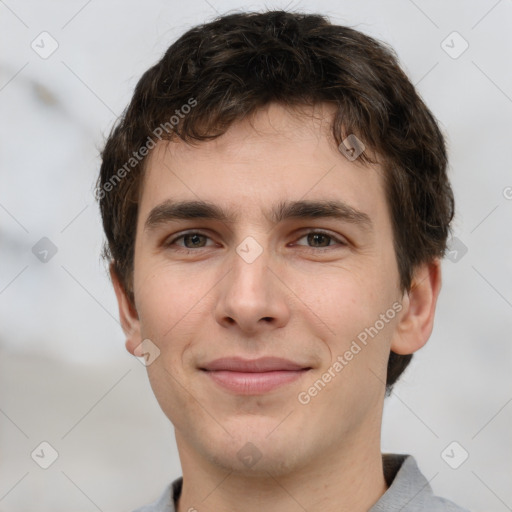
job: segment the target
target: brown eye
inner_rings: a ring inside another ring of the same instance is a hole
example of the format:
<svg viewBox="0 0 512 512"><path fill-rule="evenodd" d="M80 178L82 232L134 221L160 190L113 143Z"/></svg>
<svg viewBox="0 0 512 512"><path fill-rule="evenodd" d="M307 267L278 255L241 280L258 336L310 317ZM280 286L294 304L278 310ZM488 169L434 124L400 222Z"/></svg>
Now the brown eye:
<svg viewBox="0 0 512 512"><path fill-rule="evenodd" d="M167 248L177 250L191 250L205 248L209 248L214 245L215 245L209 236L199 232L190 232L179 235L168 241L164 244Z"/></svg>
<svg viewBox="0 0 512 512"><path fill-rule="evenodd" d="M203 235L196 233L188 234L181 237L186 248L200 248L205 246L207 237Z"/></svg>
<svg viewBox="0 0 512 512"><path fill-rule="evenodd" d="M316 248L320 249L327 248L333 248L347 245L345 241L326 232L320 231L311 231L300 238L296 243L296 245L303 246L310 248ZM300 242L304 240L306 242Z"/></svg>
<svg viewBox="0 0 512 512"><path fill-rule="evenodd" d="M307 238L308 244L314 247L325 247L329 246L331 241L332 241L332 237L329 236L323 233L311 233L307 235Z"/></svg>

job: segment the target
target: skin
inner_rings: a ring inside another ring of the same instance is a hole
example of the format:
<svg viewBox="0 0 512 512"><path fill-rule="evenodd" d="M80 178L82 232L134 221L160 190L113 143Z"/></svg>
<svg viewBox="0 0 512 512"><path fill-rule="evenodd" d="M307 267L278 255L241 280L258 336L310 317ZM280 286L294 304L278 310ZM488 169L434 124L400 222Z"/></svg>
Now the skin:
<svg viewBox="0 0 512 512"><path fill-rule="evenodd" d="M326 105L291 110L272 104L249 119L234 123L222 137L192 146L181 142L159 143L148 158L139 210L135 247L134 286L135 304L131 304L115 272L111 270L128 351L139 356L141 340L150 339L161 353L148 368L149 379L159 404L174 426L184 480L178 511L222 512L234 511L367 511L387 489L383 474L380 439L387 361L391 349L400 354L411 354L423 346L431 334L441 279L439 260L417 267L410 292L401 294L390 217L384 190L383 171L379 165L363 165L359 159L351 162L340 153L330 133L331 109ZM208 362L227 355L252 359L267 355L286 358L312 368L297 380L261 395L241 396L223 390L198 368ZM265 214L279 202L340 200L371 218L372 229L337 218L288 218L275 223ZM168 220L148 229L144 226L153 208L167 201L204 200L223 207L230 217L221 221L205 218ZM374 324L396 302L402 308L307 405L299 402L298 394L309 389L357 339L357 335ZM250 264L235 251L248 236L256 239L263 252ZM252 467L245 466L236 454L250 441L262 457ZM198 230L200 237L177 238L184 233ZM320 230L325 236L307 236Z"/></svg>

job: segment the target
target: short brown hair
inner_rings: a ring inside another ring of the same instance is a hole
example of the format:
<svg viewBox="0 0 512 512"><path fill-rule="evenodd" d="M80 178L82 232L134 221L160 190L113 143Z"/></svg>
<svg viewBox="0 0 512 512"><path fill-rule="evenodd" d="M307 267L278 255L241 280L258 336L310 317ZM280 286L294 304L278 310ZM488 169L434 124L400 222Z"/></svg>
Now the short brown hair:
<svg viewBox="0 0 512 512"><path fill-rule="evenodd" d="M170 139L176 136L189 143L211 139L224 134L233 122L244 118L273 101L288 107L328 103L336 107L331 133L338 144L352 133L377 155L384 167L387 199L391 214L401 291L410 290L414 268L444 254L454 211L453 194L446 174L447 158L444 139L434 118L399 65L393 51L384 44L351 28L332 24L324 16L276 11L260 13L240 13L227 15L189 30L170 47L159 62L143 74L136 87L131 102L109 136L102 153L102 163L96 189L107 240L103 254L111 262L129 297L133 300L133 263L138 204L146 156L159 139ZM388 391L410 362L411 356L391 353L388 363L387 383ZM369 162L368 153L363 153L360 158Z"/></svg>

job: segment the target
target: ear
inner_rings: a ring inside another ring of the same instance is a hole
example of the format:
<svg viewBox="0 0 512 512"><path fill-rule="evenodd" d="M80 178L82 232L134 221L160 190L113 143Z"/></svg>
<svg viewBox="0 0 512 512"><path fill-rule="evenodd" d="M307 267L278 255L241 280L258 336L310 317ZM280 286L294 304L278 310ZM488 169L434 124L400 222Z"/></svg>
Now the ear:
<svg viewBox="0 0 512 512"><path fill-rule="evenodd" d="M115 269L114 263L112 262L109 268L110 274L117 299L119 312L119 317L121 322L121 326L126 337L125 347L133 355L139 355L136 351L137 347L141 344L142 338L141 340L140 323L138 314L134 305L128 296L123 286Z"/></svg>
<svg viewBox="0 0 512 512"><path fill-rule="evenodd" d="M391 350L397 354L405 355L413 353L423 347L429 338L432 332L434 321L436 303L441 287L441 261L437 258L431 262L423 264L417 267L412 280L411 289L404 294L402 303L404 310L397 326L396 332L391 345Z"/></svg>

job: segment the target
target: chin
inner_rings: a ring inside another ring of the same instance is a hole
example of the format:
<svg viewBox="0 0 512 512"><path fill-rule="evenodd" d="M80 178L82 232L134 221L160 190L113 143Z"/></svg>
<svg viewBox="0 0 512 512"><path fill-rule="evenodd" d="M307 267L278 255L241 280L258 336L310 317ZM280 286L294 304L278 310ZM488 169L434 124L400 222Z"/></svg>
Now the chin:
<svg viewBox="0 0 512 512"><path fill-rule="evenodd" d="M252 434L248 434L248 429L241 429L236 432L230 431L233 437L226 434L222 439L201 440L203 455L215 466L229 472L233 472L239 475L256 477L283 476L300 467L302 459L305 466L306 453L300 449L304 447L304 438L283 429L279 436L276 431L269 434L276 426L277 422L271 421L272 429L262 429ZM299 438L301 442L297 442Z"/></svg>
<svg viewBox="0 0 512 512"><path fill-rule="evenodd" d="M219 449L219 453L209 453L209 459L211 463L222 470L246 477L263 478L286 476L301 464L297 459L296 449L284 450L280 450L276 453L275 447L272 449L265 448L262 450L257 449L255 445L247 443L238 451L227 452Z"/></svg>

